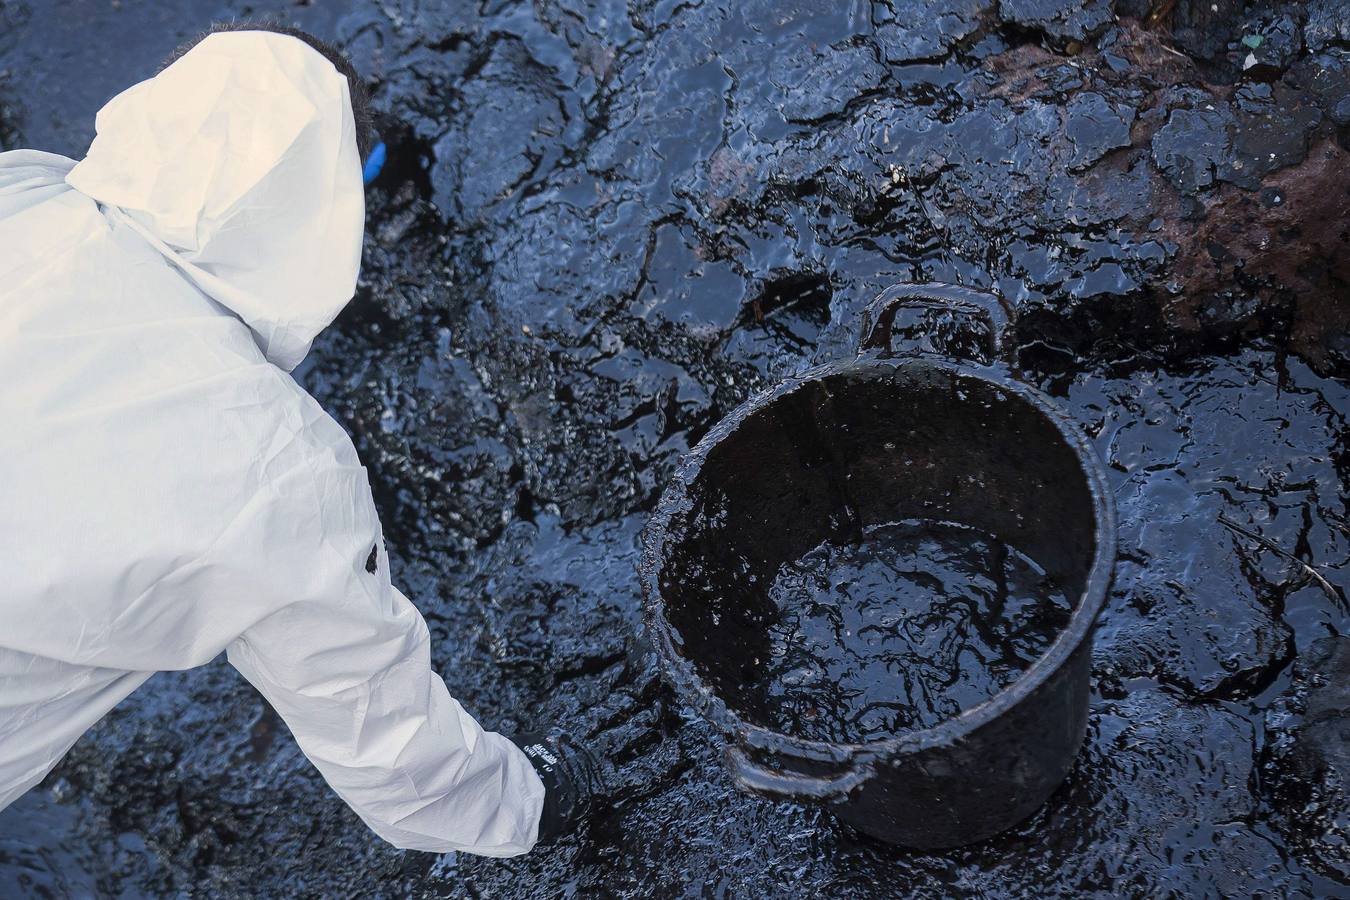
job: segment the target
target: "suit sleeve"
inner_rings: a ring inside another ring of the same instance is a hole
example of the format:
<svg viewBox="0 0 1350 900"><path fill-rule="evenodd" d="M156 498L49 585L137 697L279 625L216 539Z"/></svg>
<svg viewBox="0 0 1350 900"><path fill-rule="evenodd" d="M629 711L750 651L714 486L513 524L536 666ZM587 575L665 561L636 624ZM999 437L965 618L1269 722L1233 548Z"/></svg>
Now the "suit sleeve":
<svg viewBox="0 0 1350 900"><path fill-rule="evenodd" d="M346 435L300 389L296 410L304 419L281 451L266 454L276 468L261 477L263 500L256 505L251 540L256 556L248 581L287 592L276 611L254 623L227 647L229 661L264 695L290 727L303 751L333 788L377 834L400 848L438 852L461 851L490 856L512 856L528 851L535 842L544 789L525 755L503 736L485 731L450 695L443 680L431 668L428 628L419 612L392 584L367 478Z"/></svg>

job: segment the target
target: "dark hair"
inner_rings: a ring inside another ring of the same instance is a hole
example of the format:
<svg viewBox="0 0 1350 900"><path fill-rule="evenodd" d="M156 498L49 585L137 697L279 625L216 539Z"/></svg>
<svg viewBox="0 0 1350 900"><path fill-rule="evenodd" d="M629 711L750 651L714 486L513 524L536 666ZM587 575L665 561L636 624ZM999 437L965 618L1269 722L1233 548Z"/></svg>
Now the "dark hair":
<svg viewBox="0 0 1350 900"><path fill-rule="evenodd" d="M370 151L373 138L373 121L368 92L355 69L345 54L333 45L297 28L270 22L249 22L234 21L213 24L209 30L182 44L161 64L160 71L179 59L209 35L214 33L248 31L264 31L287 35L300 39L323 55L348 81L358 149L361 160L365 161Z"/></svg>

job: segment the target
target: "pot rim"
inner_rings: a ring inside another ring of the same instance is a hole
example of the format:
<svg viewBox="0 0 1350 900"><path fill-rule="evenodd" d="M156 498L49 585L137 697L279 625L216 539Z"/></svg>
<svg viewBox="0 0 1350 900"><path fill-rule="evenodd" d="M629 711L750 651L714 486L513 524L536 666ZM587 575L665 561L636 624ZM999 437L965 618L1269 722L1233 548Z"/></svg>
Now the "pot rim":
<svg viewBox="0 0 1350 900"><path fill-rule="evenodd" d="M745 748L821 762L854 764L948 745L980 729L1022 702L1065 664L1090 636L1110 587L1116 554L1115 510L1102 465L1078 424L1043 392L1009 377L999 369L926 356L887 358L867 356L814 366L750 397L719 422L680 460L643 532L640 575L646 625L654 640L662 673L683 701L691 704L727 736ZM813 740L781 732L750 721L730 707L697 672L693 662L676 649L659 582L663 554L670 539L670 520L691 506L690 492L713 448L734 434L747 419L812 382L831 377L919 366L947 371L957 378L975 378L1029 404L1048 420L1078 460L1093 504L1095 548L1088 576L1068 622L1048 649L1009 685L975 705L933 726L906 730L879 740L855 743Z"/></svg>

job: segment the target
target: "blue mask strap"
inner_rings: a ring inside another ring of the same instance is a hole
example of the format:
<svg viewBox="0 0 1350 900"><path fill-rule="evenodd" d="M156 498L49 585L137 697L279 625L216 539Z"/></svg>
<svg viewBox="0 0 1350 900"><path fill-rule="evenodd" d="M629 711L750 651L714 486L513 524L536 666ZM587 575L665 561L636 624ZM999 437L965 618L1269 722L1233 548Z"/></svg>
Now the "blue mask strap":
<svg viewBox="0 0 1350 900"><path fill-rule="evenodd" d="M363 168L363 183L368 185L378 177L386 161L387 151L385 142L379 142L372 150Z"/></svg>

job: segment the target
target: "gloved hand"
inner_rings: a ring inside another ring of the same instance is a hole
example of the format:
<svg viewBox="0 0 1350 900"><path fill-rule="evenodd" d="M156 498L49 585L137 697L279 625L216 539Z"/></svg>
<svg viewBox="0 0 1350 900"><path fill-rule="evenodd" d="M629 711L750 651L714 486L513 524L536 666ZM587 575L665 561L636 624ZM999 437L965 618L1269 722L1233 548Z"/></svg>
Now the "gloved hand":
<svg viewBox="0 0 1350 900"><path fill-rule="evenodd" d="M594 803L603 795L604 788L600 764L590 752L561 735L549 736L528 734L517 737L515 741L532 763L546 790L538 833L538 845L547 845L583 827Z"/></svg>

